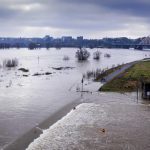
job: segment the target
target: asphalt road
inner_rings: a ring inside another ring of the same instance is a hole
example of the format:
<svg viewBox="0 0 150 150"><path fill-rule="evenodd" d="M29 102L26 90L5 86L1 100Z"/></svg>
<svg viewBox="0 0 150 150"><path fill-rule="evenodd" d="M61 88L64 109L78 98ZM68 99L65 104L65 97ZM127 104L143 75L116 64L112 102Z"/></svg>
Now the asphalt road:
<svg viewBox="0 0 150 150"><path fill-rule="evenodd" d="M110 81L117 76L123 72L131 67L139 61L135 61L130 63L125 64L122 68L117 70L114 72L110 74L104 78L105 82L109 82Z"/></svg>

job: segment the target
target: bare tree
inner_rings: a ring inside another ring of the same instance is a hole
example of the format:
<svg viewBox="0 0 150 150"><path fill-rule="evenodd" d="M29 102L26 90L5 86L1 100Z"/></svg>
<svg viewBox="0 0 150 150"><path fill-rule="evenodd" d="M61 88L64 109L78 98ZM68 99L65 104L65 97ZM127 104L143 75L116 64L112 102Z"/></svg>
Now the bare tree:
<svg viewBox="0 0 150 150"><path fill-rule="evenodd" d="M77 59L83 61L83 60L87 60L89 58L90 54L86 49L81 49L83 48L79 49L76 53L76 55Z"/></svg>
<svg viewBox="0 0 150 150"><path fill-rule="evenodd" d="M15 58L13 59L7 59L3 60L3 67L9 67L7 68L17 67L19 63L18 61L19 60Z"/></svg>
<svg viewBox="0 0 150 150"><path fill-rule="evenodd" d="M69 56L65 55L63 58L63 60L67 61L68 60L70 59Z"/></svg>
<svg viewBox="0 0 150 150"><path fill-rule="evenodd" d="M99 60L101 55L101 52L97 51L93 53L93 59Z"/></svg>

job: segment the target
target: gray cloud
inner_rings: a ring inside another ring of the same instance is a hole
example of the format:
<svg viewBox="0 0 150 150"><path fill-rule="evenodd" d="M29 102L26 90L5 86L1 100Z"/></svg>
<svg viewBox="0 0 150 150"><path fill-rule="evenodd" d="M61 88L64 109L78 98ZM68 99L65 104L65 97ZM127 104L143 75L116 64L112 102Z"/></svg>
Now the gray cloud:
<svg viewBox="0 0 150 150"><path fill-rule="evenodd" d="M82 3L83 4L87 4L87 3L91 5L94 5L98 7L101 6L99 7L104 7L111 10L115 11L119 11L125 13L130 13L134 15L143 16L143 17L145 16L149 16L150 11L149 7L150 9L150 1L148 0L124 0L126 1L120 0L81 0L83 1L79 0L77 0L73 2L75 3L73 4L78 4ZM67 3L68 3L71 1L69 0L63 0ZM61 0L57 0L59 1Z"/></svg>
<svg viewBox="0 0 150 150"><path fill-rule="evenodd" d="M0 30L1 36L14 36L18 36L20 33L20 36L41 36L43 30L43 34L51 34L55 36L60 36L61 34L84 35L88 37L93 36L91 37L112 36L133 36L133 37L141 35L142 36L148 34L149 26L150 1L146 0L128 0L124 1L118 0L76 0L74 1L68 0L12 0L1 0L0 3ZM138 35L136 30L133 32L133 28L138 30Z"/></svg>

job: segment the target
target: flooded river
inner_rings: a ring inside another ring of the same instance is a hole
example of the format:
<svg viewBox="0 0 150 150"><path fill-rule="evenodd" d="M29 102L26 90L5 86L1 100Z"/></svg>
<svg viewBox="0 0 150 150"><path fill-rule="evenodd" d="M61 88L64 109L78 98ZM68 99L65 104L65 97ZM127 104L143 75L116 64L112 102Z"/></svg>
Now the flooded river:
<svg viewBox="0 0 150 150"><path fill-rule="evenodd" d="M44 120L49 116L68 104L74 101L81 101L80 97L80 93L76 92L76 88L80 85L83 73L89 70L94 70L98 68L104 69L112 67L112 65L116 65L133 61L142 59L150 55L150 52L142 51L129 50L119 49L98 49L102 53L100 61L93 60L92 55L97 49L87 50L92 54L88 61L82 62L78 62L75 57L76 48L62 48L61 50L57 50L52 48L48 50L45 49L30 51L27 49L22 49L0 50L0 64L2 64L4 59L11 58L17 58L19 62L18 68L12 69L7 69L2 67L0 70L0 136L0 148L10 143L19 137L30 129L38 124ZM85 88L93 92L97 91L101 84L97 83L87 82ZM19 68L24 68L29 69L29 72L25 73L17 69ZM44 74L47 72L53 73L49 75L33 76L36 73ZM120 96L114 94L114 100L117 96L118 103L123 99L118 97ZM66 54L70 58L68 61L64 61L63 58ZM111 57L109 58L104 57L105 52L111 54ZM134 95L127 99L127 101L134 101ZM61 70L53 69L57 67L65 67ZM84 101L89 98L88 94L84 96ZM105 93L105 100L107 97ZM87 101L92 101L92 97L91 99ZM111 97L110 94L107 96Z"/></svg>

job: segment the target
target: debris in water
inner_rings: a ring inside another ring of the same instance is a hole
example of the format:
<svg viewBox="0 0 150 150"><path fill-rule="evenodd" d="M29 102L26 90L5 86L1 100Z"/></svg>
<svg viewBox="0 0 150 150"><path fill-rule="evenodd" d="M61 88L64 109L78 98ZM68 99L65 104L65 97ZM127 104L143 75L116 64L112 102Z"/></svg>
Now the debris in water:
<svg viewBox="0 0 150 150"><path fill-rule="evenodd" d="M105 133L107 131L103 128L102 127L99 131L103 133Z"/></svg>
<svg viewBox="0 0 150 150"><path fill-rule="evenodd" d="M29 70L24 68L20 68L17 70L24 72L29 72Z"/></svg>
<svg viewBox="0 0 150 150"><path fill-rule="evenodd" d="M22 84L18 83L18 86L24 86Z"/></svg>
<svg viewBox="0 0 150 150"><path fill-rule="evenodd" d="M23 75L23 77L28 77L28 75Z"/></svg>
<svg viewBox="0 0 150 150"><path fill-rule="evenodd" d="M10 80L8 85L5 87L7 88L11 87L12 83L12 81Z"/></svg>
<svg viewBox="0 0 150 150"><path fill-rule="evenodd" d="M40 76L45 74L43 73L36 73L31 76Z"/></svg>
<svg viewBox="0 0 150 150"><path fill-rule="evenodd" d="M76 68L74 67L52 67L52 69L57 70L63 70Z"/></svg>
<svg viewBox="0 0 150 150"><path fill-rule="evenodd" d="M44 75L48 75L53 74L51 72L39 73L38 72L32 75L33 76L39 76Z"/></svg>
<svg viewBox="0 0 150 150"><path fill-rule="evenodd" d="M49 75L53 73L50 72L46 72L45 75Z"/></svg>

